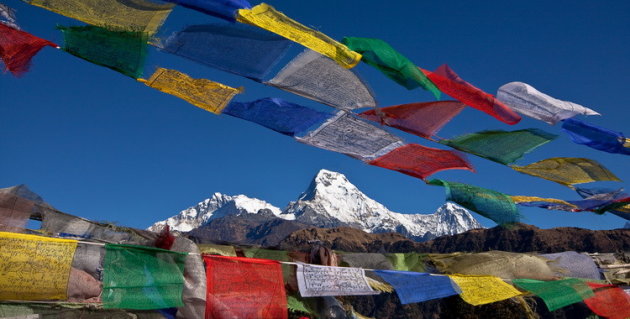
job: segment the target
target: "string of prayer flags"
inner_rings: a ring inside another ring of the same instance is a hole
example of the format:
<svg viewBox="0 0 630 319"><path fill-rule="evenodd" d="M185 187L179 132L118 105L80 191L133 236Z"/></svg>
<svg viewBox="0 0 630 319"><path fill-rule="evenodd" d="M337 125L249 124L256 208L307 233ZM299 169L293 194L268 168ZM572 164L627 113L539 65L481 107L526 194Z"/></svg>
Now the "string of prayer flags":
<svg viewBox="0 0 630 319"><path fill-rule="evenodd" d="M15 13L13 9L5 5L0 3L0 24L4 24L10 27L18 30L20 29L18 25L16 23Z"/></svg>
<svg viewBox="0 0 630 319"><path fill-rule="evenodd" d="M139 80L148 86L158 90L178 97L200 108L215 114L220 114L236 94L240 93L241 89L233 88L223 84L204 79L196 79L192 78L187 75L175 70L158 68L152 76L147 80Z"/></svg>
<svg viewBox="0 0 630 319"><path fill-rule="evenodd" d="M623 189L616 190L606 189L600 189L594 188L592 189L576 187L576 191L581 197L585 198L602 198L600 197L609 198L620 199L628 195L625 193L623 193ZM609 212L627 220L630 220L630 205L627 205L611 210Z"/></svg>
<svg viewBox="0 0 630 319"><path fill-rule="evenodd" d="M249 78L260 82L286 53L292 42L272 33L249 25L239 24L207 24L190 26L175 33L162 42L158 42L156 46L162 51L177 55L202 64L228 72Z"/></svg>
<svg viewBox="0 0 630 319"><path fill-rule="evenodd" d="M126 31L111 31L103 28L92 26L86 26L70 27L58 26L57 28L63 32L64 42L63 50L71 54L93 63L99 65L112 69L130 77L137 79L141 77L143 71L145 59L148 51L148 35L146 32Z"/></svg>
<svg viewBox="0 0 630 319"><path fill-rule="evenodd" d="M417 66L383 40L370 38L350 37L344 37L342 41L349 49L362 54L362 61L376 68L388 77L409 90L421 87L432 92L436 99L440 98L441 93L434 83L429 80L426 75L419 70Z"/></svg>
<svg viewBox="0 0 630 319"><path fill-rule="evenodd" d="M414 103L392 106L376 109L367 110L358 115L362 118L396 128L406 132L412 134L425 138L431 137L453 118L459 114L465 107L463 103L455 101L435 101L437 102Z"/></svg>
<svg viewBox="0 0 630 319"><path fill-rule="evenodd" d="M4 231L19 232L26 227L34 207L34 203L21 197L8 193L0 193L0 231Z"/></svg>
<svg viewBox="0 0 630 319"><path fill-rule="evenodd" d="M611 153L616 153L630 155L630 145L626 145L626 139L623 133L613 131L597 126L593 125L571 118L563 120L562 128L570 137L573 142L591 147L592 148Z"/></svg>
<svg viewBox="0 0 630 319"><path fill-rule="evenodd" d="M303 136L295 138L300 142L320 148L340 153L366 161L372 160L379 157L404 144L401 139L365 121L358 118L352 114L340 110L336 115L325 122L320 126Z"/></svg>
<svg viewBox="0 0 630 319"><path fill-rule="evenodd" d="M224 110L224 114L232 116L256 123L280 133L287 135L292 136L305 132L315 125L321 124L332 117L332 114L321 112L277 98L265 98L250 102L231 102Z"/></svg>
<svg viewBox="0 0 630 319"><path fill-rule="evenodd" d="M0 232L0 300L66 300L69 275L74 253L78 242L74 240L50 238L38 236L5 232Z"/></svg>
<svg viewBox="0 0 630 319"><path fill-rule="evenodd" d="M522 173L556 182L566 186L570 186L574 184L586 183L598 181L621 181L614 174L600 164L593 160L582 158L559 157L546 159L524 166L511 166L512 169Z"/></svg>
<svg viewBox="0 0 630 319"><path fill-rule="evenodd" d="M298 280L298 286L302 297L333 296L360 295L374 295L380 293L371 288L365 276L365 270L361 268L325 266L305 264L298 263L296 275Z"/></svg>
<svg viewBox="0 0 630 319"><path fill-rule="evenodd" d="M307 49L292 60L274 77L264 83L336 108L349 110L366 107L375 107L376 103L370 90L362 80L352 71L341 67L336 63L328 58L314 51Z"/></svg>
<svg viewBox="0 0 630 319"><path fill-rule="evenodd" d="M592 289L584 282L582 280L574 278L551 281L541 281L530 279L515 279L511 282L516 286L533 294L541 298L547 306L550 312L566 306L583 301L583 300L594 296Z"/></svg>
<svg viewBox="0 0 630 319"><path fill-rule="evenodd" d="M521 295L521 293L513 287L497 277L489 276L457 275L448 275L449 278L454 281L461 290L460 296L465 302L476 306L495 302L507 299Z"/></svg>
<svg viewBox="0 0 630 319"><path fill-rule="evenodd" d="M10 71L14 76L18 76L28 71L32 58L45 46L57 47L57 45L49 41L39 38L28 33L17 29L5 24L0 23L0 58L5 66L5 70Z"/></svg>
<svg viewBox="0 0 630 319"><path fill-rule="evenodd" d="M594 296L589 298L584 299L584 303L596 314L603 317L613 319L625 319L630 317L630 295L620 288L612 285L587 282L587 285L593 290Z"/></svg>
<svg viewBox="0 0 630 319"><path fill-rule="evenodd" d="M533 87L523 82L512 82L504 85L499 88L497 94L497 99L504 103L519 113L547 123L553 125L559 121L569 118L579 114L586 115L601 115L589 108L570 102L556 99L537 90Z"/></svg>
<svg viewBox="0 0 630 319"><path fill-rule="evenodd" d="M513 163L536 148L545 144L551 141L558 136L538 129L522 129L524 130L506 131L501 130L485 131L463 135L452 139L441 140L440 143L450 146L461 151L476 155L505 165Z"/></svg>
<svg viewBox="0 0 630 319"><path fill-rule="evenodd" d="M242 9L237 11L237 21L244 23L250 24L275 33L328 57L336 61L342 66L346 68L351 68L357 65L361 58L361 54L352 51L342 44L322 33L309 28L288 17L271 6L265 3L262 3L250 9Z"/></svg>
<svg viewBox="0 0 630 319"><path fill-rule="evenodd" d="M118 308L143 310L171 308L183 306L182 295L184 284L184 266L187 253L176 252L152 247L129 245L105 244L106 251L103 263L103 290L102 297L103 307L107 309Z"/></svg>
<svg viewBox="0 0 630 319"><path fill-rule="evenodd" d="M519 205L531 207L537 207L555 210L569 211L574 212L579 211L579 207L564 200L549 198L544 198L533 196L511 196L512 200Z"/></svg>
<svg viewBox="0 0 630 319"><path fill-rule="evenodd" d="M434 72L421 69L434 84L443 92L467 105L486 113L507 124L513 125L519 122L521 118L517 113L490 94L483 91L460 78L449 66L445 64L437 68Z"/></svg>
<svg viewBox="0 0 630 319"><path fill-rule="evenodd" d="M421 273L404 271L386 270L375 270L373 271L388 283L393 286L402 304L416 303L434 299L442 298L462 293L458 286L455 285L448 276L433 276L427 273Z"/></svg>
<svg viewBox="0 0 630 319"><path fill-rule="evenodd" d="M207 284L207 291L206 318L220 319L225 318L288 318L286 291L285 292L281 267L279 261L251 258L214 256L204 255L203 258L206 264Z"/></svg>
<svg viewBox="0 0 630 319"><path fill-rule="evenodd" d="M475 186L454 182L449 182L438 179L432 179L427 184L442 186L446 188L446 200L454 202L464 207L476 212L481 215L492 220L500 225L509 224L519 222L521 216L514 202L510 196L496 191Z"/></svg>
<svg viewBox="0 0 630 319"><path fill-rule="evenodd" d="M242 9L247 9L251 8L251 4L246 0L213 0L209 1L199 0L166 0L166 1L178 4L184 7L198 11L218 18L224 19L228 21L235 22L235 18L237 10Z"/></svg>
<svg viewBox="0 0 630 319"><path fill-rule="evenodd" d="M101 27L134 32L145 32L151 34L155 34L172 10L174 4L164 4L146 0L121 1L101 0L24 0L25 2L80 21L93 25Z"/></svg>
<svg viewBox="0 0 630 319"><path fill-rule="evenodd" d="M368 162L368 164L400 172L404 174L419 178L423 180L429 176L437 172L450 169L461 169L474 171L472 165L464 158L452 151L427 147L416 144L407 144L396 148L381 156Z"/></svg>

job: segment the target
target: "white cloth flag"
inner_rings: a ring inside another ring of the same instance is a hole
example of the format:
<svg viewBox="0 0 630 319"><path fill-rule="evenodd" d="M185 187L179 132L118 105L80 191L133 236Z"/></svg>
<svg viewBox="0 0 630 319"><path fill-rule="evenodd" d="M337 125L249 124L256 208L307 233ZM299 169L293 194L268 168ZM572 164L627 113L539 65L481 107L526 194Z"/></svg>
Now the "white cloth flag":
<svg viewBox="0 0 630 319"><path fill-rule="evenodd" d="M510 107L514 110L522 114L545 122L552 125L560 121L574 116L579 114L586 115L600 115L598 112L575 103L559 100L545 94L537 90L533 87L523 82L512 82L501 86L498 90L496 98Z"/></svg>
<svg viewBox="0 0 630 319"><path fill-rule="evenodd" d="M373 295L380 293L372 289L369 285L365 276L364 269L358 268L324 266L304 264L297 264L297 277L299 290L302 297L329 296L360 295Z"/></svg>

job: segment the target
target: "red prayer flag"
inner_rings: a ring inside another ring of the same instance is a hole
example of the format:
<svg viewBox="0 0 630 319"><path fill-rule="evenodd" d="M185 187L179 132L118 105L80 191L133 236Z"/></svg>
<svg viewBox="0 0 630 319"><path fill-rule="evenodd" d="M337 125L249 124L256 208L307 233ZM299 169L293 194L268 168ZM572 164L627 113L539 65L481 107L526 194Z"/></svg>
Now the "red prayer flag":
<svg viewBox="0 0 630 319"><path fill-rule="evenodd" d="M57 47L57 45L51 42L34 36L26 32L12 28L4 24L0 23L0 59L4 62L6 70L12 72L15 76L19 76L28 70L32 57L38 53L43 47L48 46Z"/></svg>
<svg viewBox="0 0 630 319"><path fill-rule="evenodd" d="M407 144L367 163L371 165L377 166L400 172L405 174L423 179L439 171L451 169L464 169L474 171L473 167L467 160L453 151L431 148L416 144Z"/></svg>
<svg viewBox="0 0 630 319"><path fill-rule="evenodd" d="M593 297L585 299L584 301L589 308L596 314L603 317L615 319L621 319L630 318L630 296L623 290L613 285L593 283L587 282L588 286L592 288L594 293Z"/></svg>
<svg viewBox="0 0 630 319"><path fill-rule="evenodd" d="M459 114L465 106L464 104L456 101L435 101L437 102L414 103L385 107L377 110L373 109L360 113L359 116L365 119L380 123L422 137L427 138L433 135L454 117Z"/></svg>
<svg viewBox="0 0 630 319"><path fill-rule="evenodd" d="M519 122L522 118L516 112L498 100L492 95L485 92L460 78L449 66L445 64L437 68L434 72L421 69L430 80L443 92L465 104L484 112L507 124L513 125Z"/></svg>
<svg viewBox="0 0 630 319"><path fill-rule="evenodd" d="M251 258L204 255L203 258L206 264L207 284L206 319L235 318L288 318L287 302L281 266L279 262L271 260Z"/></svg>

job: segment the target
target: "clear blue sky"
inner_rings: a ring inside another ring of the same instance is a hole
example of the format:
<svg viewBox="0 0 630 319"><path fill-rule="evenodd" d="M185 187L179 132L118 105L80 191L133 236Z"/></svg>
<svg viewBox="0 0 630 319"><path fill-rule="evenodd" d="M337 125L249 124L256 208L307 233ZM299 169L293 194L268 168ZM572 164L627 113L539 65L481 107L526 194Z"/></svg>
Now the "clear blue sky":
<svg viewBox="0 0 630 319"><path fill-rule="evenodd" d="M367 165L343 155L310 147L252 123L227 116L215 116L174 97L158 92L111 70L88 63L61 51L46 48L34 59L31 71L20 78L0 73L0 187L25 183L58 209L90 219L112 221L135 227L144 227L175 214L216 192L245 195L262 199L282 208L289 200L295 200L320 168L341 172L368 195L394 211L406 213L431 213L445 201L444 189L393 171ZM573 101L597 110L604 116L580 119L630 135L628 120L630 69L630 1L397 1L395 5L380 1L283 1L268 1L279 10L308 26L314 27L337 39L347 36L382 38L421 67L431 70L446 62L465 79L490 93L506 82L523 81L557 98ZM520 129L534 127L562 135L555 141L540 148L517 163L523 165L551 156L594 158L626 181L630 180L630 156L604 153L571 142L559 128L526 117L516 126L508 126L477 110L467 109L439 133L443 138L488 129ZM478 173L451 171L437 173L432 177L478 185L509 194L578 199L578 194L558 184L518 173L507 167L469 155ZM329 108L300 97L151 49L144 76L148 77L157 66L174 68L198 78L206 78L247 90L235 99L248 101L264 97L278 97L323 110ZM526 222L543 228L569 226L602 229L622 227L626 221L613 215L598 216L591 213L570 213L521 207ZM75 21L16 0L0 0L17 11L18 22L25 31L61 44L63 40L54 25L81 25ZM431 93L419 90L407 91L363 63L356 69L371 86L381 106L432 100ZM162 31L166 35L188 24L220 22L216 19L178 6L167 20ZM435 147L442 147L414 136L402 135L408 141ZM599 183L604 186L628 186L624 183ZM476 215L487 227L495 224Z"/></svg>

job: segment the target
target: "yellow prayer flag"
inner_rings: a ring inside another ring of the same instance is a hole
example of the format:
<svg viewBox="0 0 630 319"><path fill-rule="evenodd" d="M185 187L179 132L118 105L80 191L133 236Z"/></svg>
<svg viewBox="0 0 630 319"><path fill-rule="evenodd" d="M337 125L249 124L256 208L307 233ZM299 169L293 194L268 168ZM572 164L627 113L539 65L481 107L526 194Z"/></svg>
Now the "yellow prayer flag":
<svg viewBox="0 0 630 319"><path fill-rule="evenodd" d="M550 198L544 198L533 196L511 196L511 197L515 204L529 202L546 202L559 204L564 205L577 209L578 207L575 205L570 203L563 200Z"/></svg>
<svg viewBox="0 0 630 319"><path fill-rule="evenodd" d="M52 238L30 235L4 232L0 232L0 300L67 300L67 286L72 262L78 241Z"/></svg>
<svg viewBox="0 0 630 319"><path fill-rule="evenodd" d="M491 303L507 299L521 295L519 291L499 278L492 276L455 275L447 275L461 288L462 292L460 295L463 300L472 305L479 305Z"/></svg>
<svg viewBox="0 0 630 319"><path fill-rule="evenodd" d="M277 34L333 59L342 66L349 69L355 66L360 62L362 55L349 49L348 47L320 32L309 28L292 19L265 3L262 3L250 9L238 9L237 21L253 25Z"/></svg>
<svg viewBox="0 0 630 319"><path fill-rule="evenodd" d="M100 0L24 0L28 3L83 22L100 27L117 28L127 31L139 31L154 34L173 9L174 4L159 4L155 2L142 0L128 0L122 1Z"/></svg>
<svg viewBox="0 0 630 319"><path fill-rule="evenodd" d="M139 80L149 86L161 91L178 97L198 107L219 115L235 95L241 92L241 90L205 79L194 79L183 73L169 69L160 68L147 80Z"/></svg>
<svg viewBox="0 0 630 319"><path fill-rule="evenodd" d="M598 181L621 181L615 175L596 161L584 158L579 158L560 157L556 158L550 158L524 166L511 166L511 168L519 172L556 182L567 186L575 184L586 183Z"/></svg>
<svg viewBox="0 0 630 319"><path fill-rule="evenodd" d="M226 245L204 244L198 244L198 248L200 249L201 253L208 254L212 254L226 256L236 257L237 255L235 250L233 246Z"/></svg>

